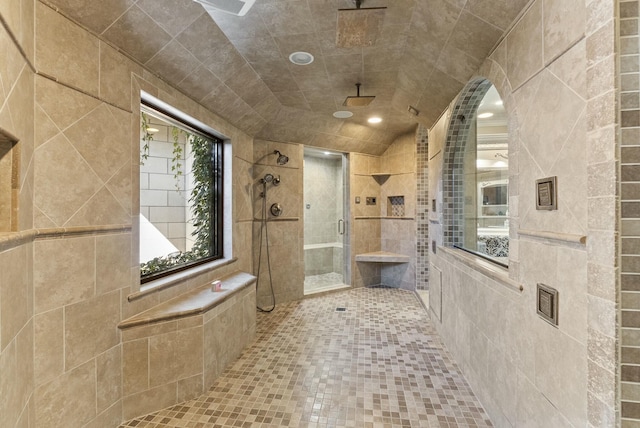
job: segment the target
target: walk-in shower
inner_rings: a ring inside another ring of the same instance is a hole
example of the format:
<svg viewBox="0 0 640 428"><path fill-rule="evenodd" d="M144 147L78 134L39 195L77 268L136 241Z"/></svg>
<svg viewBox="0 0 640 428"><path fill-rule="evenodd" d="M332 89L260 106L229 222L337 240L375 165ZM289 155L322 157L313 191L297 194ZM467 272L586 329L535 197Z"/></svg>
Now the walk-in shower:
<svg viewBox="0 0 640 428"><path fill-rule="evenodd" d="M303 180L304 186L304 247L305 275L304 294L310 294L343 287L350 283L349 266L348 211L348 189L347 158L345 154L305 148Z"/></svg>

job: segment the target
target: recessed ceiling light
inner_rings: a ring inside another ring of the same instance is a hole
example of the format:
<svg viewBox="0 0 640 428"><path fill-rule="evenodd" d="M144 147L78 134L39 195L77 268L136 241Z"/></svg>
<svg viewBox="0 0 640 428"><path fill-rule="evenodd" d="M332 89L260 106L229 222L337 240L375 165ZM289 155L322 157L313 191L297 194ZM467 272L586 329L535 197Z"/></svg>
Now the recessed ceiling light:
<svg viewBox="0 0 640 428"><path fill-rule="evenodd" d="M372 117L368 119L368 122L374 124L382 122L382 119L379 117Z"/></svg>
<svg viewBox="0 0 640 428"><path fill-rule="evenodd" d="M478 118L483 119L488 118L493 116L493 113L487 112L486 113L482 113L477 116Z"/></svg>
<svg viewBox="0 0 640 428"><path fill-rule="evenodd" d="M159 132L159 129L150 127L147 127L146 130L147 133L151 134L155 134L155 133Z"/></svg>
<svg viewBox="0 0 640 428"><path fill-rule="evenodd" d="M503 100L499 100L495 102L495 105L500 106L504 105L503 104Z"/></svg>
<svg viewBox="0 0 640 428"><path fill-rule="evenodd" d="M314 56L307 52L298 51L300 52L295 52L289 55L289 60L293 63L297 65L306 65L311 64L314 60Z"/></svg>
<svg viewBox="0 0 640 428"><path fill-rule="evenodd" d="M344 119L349 118L353 116L353 113L349 111L337 111L333 113L333 115L335 118Z"/></svg>

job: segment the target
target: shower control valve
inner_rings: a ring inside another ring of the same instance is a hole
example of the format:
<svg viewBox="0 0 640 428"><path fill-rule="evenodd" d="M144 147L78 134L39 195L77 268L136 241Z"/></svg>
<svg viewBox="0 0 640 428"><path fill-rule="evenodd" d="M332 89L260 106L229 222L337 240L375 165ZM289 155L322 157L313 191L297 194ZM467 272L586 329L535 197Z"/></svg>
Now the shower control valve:
<svg viewBox="0 0 640 428"><path fill-rule="evenodd" d="M283 210L280 204L279 203L275 203L271 205L270 210L271 214L276 217L280 216L282 214Z"/></svg>

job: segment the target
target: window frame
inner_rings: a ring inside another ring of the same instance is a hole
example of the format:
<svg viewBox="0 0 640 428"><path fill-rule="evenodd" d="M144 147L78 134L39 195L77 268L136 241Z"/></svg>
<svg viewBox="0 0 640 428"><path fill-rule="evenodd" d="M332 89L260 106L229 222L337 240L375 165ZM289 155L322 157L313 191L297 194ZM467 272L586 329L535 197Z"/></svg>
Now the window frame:
<svg viewBox="0 0 640 428"><path fill-rule="evenodd" d="M158 272L144 276L140 275L140 284L144 285L218 260L224 259L224 202L225 198L224 191L224 149L225 143L224 139L217 136L215 131L201 122L185 113L143 92L141 96L140 107L140 113L151 111L153 115L177 127L210 140L213 142L212 152L213 170L213 176L210 181L214 187L213 200L210 213L211 219L210 230L212 255L208 257L183 264ZM140 242L140 233L136 239ZM140 192L140 184L137 191Z"/></svg>
<svg viewBox="0 0 640 428"><path fill-rule="evenodd" d="M469 82L459 95L449 118L445 143L443 173L443 242L445 246L461 250L504 268L508 269L508 264L488 255L464 246L465 213L464 202L465 193L463 189L465 182L464 165L464 155L471 127L475 125L478 109L485 95L494 84L488 79L481 77ZM510 196L507 204L511 204ZM511 241L508 233L507 240Z"/></svg>

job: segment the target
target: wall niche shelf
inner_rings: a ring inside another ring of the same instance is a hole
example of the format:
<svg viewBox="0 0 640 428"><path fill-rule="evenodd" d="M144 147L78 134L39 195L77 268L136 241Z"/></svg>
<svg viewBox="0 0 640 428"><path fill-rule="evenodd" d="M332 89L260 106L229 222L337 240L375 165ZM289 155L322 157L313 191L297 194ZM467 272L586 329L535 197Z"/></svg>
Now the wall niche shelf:
<svg viewBox="0 0 640 428"><path fill-rule="evenodd" d="M355 258L356 262L383 263L410 263L410 257L405 255L383 251L377 251L375 252L365 253L356 255Z"/></svg>

